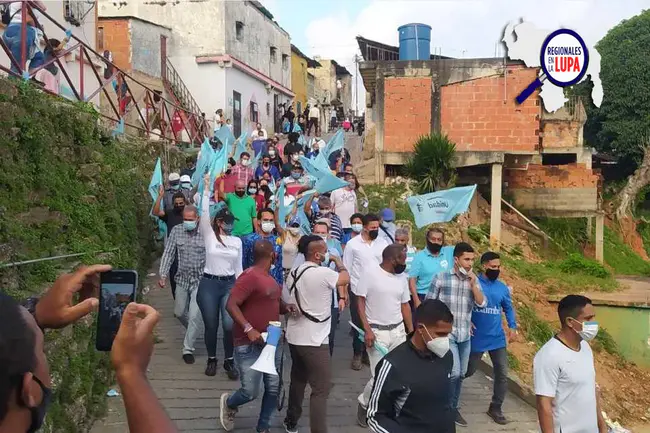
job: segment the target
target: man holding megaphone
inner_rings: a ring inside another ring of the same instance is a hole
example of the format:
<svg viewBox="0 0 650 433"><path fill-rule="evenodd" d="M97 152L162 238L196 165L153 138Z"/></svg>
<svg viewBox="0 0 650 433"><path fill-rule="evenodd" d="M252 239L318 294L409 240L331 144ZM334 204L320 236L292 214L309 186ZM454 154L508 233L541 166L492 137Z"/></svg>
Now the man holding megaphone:
<svg viewBox="0 0 650 433"><path fill-rule="evenodd" d="M280 364L281 352L276 350L281 335L280 314L294 314L298 311L296 306L285 304L281 298L282 289L269 272L275 260L273 245L266 240L258 240L255 244L253 250L254 263L239 276L232 289L226 307L234 322L233 330L234 354L235 365L239 372L242 386L235 393L223 393L220 400L220 420L225 431L233 430L235 417L239 407L257 398L264 383L264 393L256 432L268 432L270 418L277 406L280 383L278 372Z"/></svg>

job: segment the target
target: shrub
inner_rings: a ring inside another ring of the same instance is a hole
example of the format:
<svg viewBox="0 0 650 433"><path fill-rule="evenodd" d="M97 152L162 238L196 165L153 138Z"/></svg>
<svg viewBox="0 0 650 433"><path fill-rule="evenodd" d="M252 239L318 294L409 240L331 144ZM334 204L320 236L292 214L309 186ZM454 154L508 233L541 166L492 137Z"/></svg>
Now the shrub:
<svg viewBox="0 0 650 433"><path fill-rule="evenodd" d="M405 167L406 174L417 183L418 192L422 194L448 188L454 185L456 177L454 166L455 150L455 144L445 135L435 133L430 135L420 137L414 146L414 151L407 163Z"/></svg>
<svg viewBox="0 0 650 433"><path fill-rule="evenodd" d="M559 263L559 267L562 272L571 273L578 272L600 278L606 278L610 276L610 273L604 266L597 262L575 253L573 253Z"/></svg>

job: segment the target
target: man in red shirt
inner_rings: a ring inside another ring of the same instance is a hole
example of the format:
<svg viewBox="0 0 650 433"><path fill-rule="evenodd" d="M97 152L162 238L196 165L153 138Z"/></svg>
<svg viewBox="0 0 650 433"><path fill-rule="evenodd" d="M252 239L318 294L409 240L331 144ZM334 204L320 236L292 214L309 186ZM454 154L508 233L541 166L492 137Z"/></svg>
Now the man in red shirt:
<svg viewBox="0 0 650 433"><path fill-rule="evenodd" d="M298 311L295 305L286 305L281 298L282 288L269 273L271 267L275 260L274 246L266 240L258 240L253 247L254 264L240 275L232 289L226 307L234 322L233 333L235 364L240 373L241 388L235 392L222 394L220 401L220 420L225 431L231 431L234 427L234 420L239 407L257 398L260 393L261 383L264 382L264 393L256 432L268 432L270 419L277 405L281 377L260 372L250 369L260 355L265 344L260 333L265 332L270 322L280 322L280 314L290 313L294 314ZM278 372L280 369L281 351L276 351L275 365Z"/></svg>

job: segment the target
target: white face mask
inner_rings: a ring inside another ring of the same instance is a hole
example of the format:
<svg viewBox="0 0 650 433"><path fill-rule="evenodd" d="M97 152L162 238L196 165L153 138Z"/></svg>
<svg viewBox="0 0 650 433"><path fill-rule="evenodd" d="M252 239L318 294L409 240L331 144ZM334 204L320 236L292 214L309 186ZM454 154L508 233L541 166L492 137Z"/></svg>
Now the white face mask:
<svg viewBox="0 0 650 433"><path fill-rule="evenodd" d="M300 234L300 228L298 227L289 227L288 230L291 234L295 236Z"/></svg>
<svg viewBox="0 0 650 433"><path fill-rule="evenodd" d="M582 322L582 331L578 331L578 333L582 339L586 341L590 341L594 339L598 333L599 329L599 324L596 322Z"/></svg>
<svg viewBox="0 0 650 433"><path fill-rule="evenodd" d="M462 275L466 276L470 273L466 269L459 264L458 265L458 269L459 271Z"/></svg>
<svg viewBox="0 0 650 433"><path fill-rule="evenodd" d="M361 224L351 224L351 226L352 230L356 233L360 233L363 229L363 225Z"/></svg>
<svg viewBox="0 0 650 433"><path fill-rule="evenodd" d="M316 234L316 235L321 237L325 242L327 242L328 238L327 234Z"/></svg>
<svg viewBox="0 0 650 433"><path fill-rule="evenodd" d="M276 152L274 150L270 150L269 152L269 156L274 157Z"/></svg>
<svg viewBox="0 0 650 433"><path fill-rule="evenodd" d="M432 338L428 330L424 328L427 334L431 339L426 342L427 349L442 359L446 355L450 348L449 336L443 337Z"/></svg>
<svg viewBox="0 0 650 433"><path fill-rule="evenodd" d="M241 164L244 166L248 166L250 164L250 160L242 160Z"/></svg>
<svg viewBox="0 0 650 433"><path fill-rule="evenodd" d="M267 234L272 232L275 227L274 223L266 221L267 222L262 222L261 227L262 231Z"/></svg>

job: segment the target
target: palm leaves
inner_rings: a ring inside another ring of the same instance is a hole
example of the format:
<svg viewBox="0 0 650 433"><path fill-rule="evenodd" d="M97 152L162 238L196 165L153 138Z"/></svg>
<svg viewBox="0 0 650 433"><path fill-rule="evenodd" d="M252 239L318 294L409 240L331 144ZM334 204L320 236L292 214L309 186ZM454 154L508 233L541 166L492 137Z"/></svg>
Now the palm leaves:
<svg viewBox="0 0 650 433"><path fill-rule="evenodd" d="M414 151L405 166L406 172L410 178L417 182L418 193L423 194L451 187L455 183L456 177L456 173L454 168L455 144L446 135L436 133L420 137L414 146Z"/></svg>

